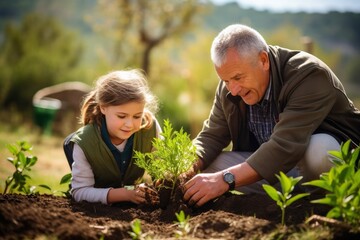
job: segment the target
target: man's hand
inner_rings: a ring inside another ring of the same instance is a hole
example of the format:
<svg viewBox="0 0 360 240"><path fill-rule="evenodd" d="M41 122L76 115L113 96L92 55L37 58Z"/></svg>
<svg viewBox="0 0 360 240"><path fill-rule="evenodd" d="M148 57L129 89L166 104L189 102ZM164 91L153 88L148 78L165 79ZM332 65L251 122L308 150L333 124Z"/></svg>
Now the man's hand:
<svg viewBox="0 0 360 240"><path fill-rule="evenodd" d="M222 176L222 172L217 172L215 173L203 173L195 175L192 179L185 183L183 187L184 193L184 200L187 201L190 206L195 205L198 207L215 198L225 193L229 188L228 184L224 181Z"/></svg>

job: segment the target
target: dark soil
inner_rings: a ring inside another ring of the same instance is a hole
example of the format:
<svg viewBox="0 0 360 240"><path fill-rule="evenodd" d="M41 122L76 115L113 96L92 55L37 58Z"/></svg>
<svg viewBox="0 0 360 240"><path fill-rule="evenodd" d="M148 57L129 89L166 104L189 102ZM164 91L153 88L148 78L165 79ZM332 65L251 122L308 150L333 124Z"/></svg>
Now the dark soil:
<svg viewBox="0 0 360 240"><path fill-rule="evenodd" d="M340 225L330 223L324 224L324 221L314 220L305 225L305 220L314 214L324 217L329 209L325 205L311 204L309 198L299 200L286 209L286 227L280 227L281 212L275 203L266 195L225 195L200 208L189 208L182 206L169 205L165 210L158 207L138 206L127 203L107 205L83 202L79 203L67 198L48 195L28 195L7 194L0 196L0 239L63 239L130 239L131 220L140 219L142 232L153 239L175 239L175 232L178 228L174 221L176 221L175 213L181 209L185 209L186 214L191 216L190 221L191 231L185 239L287 239L290 235L298 233L304 235L309 229L324 233L323 237L318 236L313 239L360 239L360 235Z"/></svg>

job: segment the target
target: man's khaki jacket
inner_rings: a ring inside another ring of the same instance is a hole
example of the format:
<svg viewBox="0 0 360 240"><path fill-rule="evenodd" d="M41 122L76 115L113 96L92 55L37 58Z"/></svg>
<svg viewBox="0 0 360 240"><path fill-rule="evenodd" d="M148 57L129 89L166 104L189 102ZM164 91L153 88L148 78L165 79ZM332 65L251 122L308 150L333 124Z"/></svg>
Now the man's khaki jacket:
<svg viewBox="0 0 360 240"><path fill-rule="evenodd" d="M219 81L214 102L209 118L204 122L203 129L194 140L199 155L207 167L229 144L232 144L232 151L247 151L254 152L247 161L262 177L272 183L277 181L275 175L282 171L286 173L294 167L303 156L308 145L311 135L315 133L327 133L333 136L341 142L351 139L355 145L360 143L360 112L348 98L342 84L332 71L322 61L311 55L301 51L294 51L270 45L269 55L270 61L273 99L276 105L279 116L269 141L259 146L253 135L249 132L246 105L239 96L232 96L226 88L223 81Z"/></svg>

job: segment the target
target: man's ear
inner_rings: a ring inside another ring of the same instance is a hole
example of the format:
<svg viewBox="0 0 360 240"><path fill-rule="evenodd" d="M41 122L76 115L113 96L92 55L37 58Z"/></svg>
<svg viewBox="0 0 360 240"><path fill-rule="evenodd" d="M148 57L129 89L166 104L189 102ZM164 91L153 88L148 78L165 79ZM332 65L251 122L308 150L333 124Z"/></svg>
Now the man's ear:
<svg viewBox="0 0 360 240"><path fill-rule="evenodd" d="M265 51L261 51L259 55L260 61L262 64L264 68L264 70L269 70L270 66L269 56L267 52Z"/></svg>

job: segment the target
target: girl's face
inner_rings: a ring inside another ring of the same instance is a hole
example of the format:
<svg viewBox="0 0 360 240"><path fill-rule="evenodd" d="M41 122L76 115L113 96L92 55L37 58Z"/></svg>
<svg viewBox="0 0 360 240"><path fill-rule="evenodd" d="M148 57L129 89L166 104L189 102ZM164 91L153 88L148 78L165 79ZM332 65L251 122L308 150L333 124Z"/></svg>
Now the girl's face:
<svg viewBox="0 0 360 240"><path fill-rule="evenodd" d="M119 145L125 140L129 138L132 134L140 130L140 126L141 126L144 109L145 104L137 102L131 102L120 105L112 106L100 107L101 111L105 116L107 127L108 132L110 136L111 142L115 145Z"/></svg>

